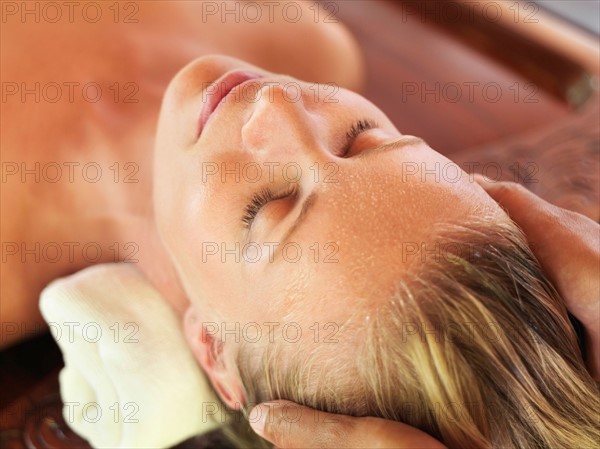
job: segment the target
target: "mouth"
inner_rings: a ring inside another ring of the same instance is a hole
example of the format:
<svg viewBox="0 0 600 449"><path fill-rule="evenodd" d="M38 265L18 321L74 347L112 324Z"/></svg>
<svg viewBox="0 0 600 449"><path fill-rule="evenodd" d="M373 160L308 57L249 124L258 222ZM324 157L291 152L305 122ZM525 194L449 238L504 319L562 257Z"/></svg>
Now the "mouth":
<svg viewBox="0 0 600 449"><path fill-rule="evenodd" d="M228 94L236 87L247 81L263 77L263 76L253 72L238 70L226 74L207 87L203 93L203 106L200 112L198 122L198 133L197 137L199 138L207 122L210 117L220 104L224 102Z"/></svg>

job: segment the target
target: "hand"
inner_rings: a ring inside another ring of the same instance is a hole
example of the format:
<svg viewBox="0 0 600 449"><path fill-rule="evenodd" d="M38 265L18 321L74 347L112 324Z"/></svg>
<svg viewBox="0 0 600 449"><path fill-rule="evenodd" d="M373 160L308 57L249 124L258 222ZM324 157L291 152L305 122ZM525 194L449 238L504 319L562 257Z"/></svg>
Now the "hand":
<svg viewBox="0 0 600 449"><path fill-rule="evenodd" d="M292 448L349 448L440 449L446 449L443 445L427 434L406 424L370 417L359 418L322 412L287 401L274 401L261 404L252 409L250 416L250 423L255 432L279 448L287 449Z"/></svg>
<svg viewBox="0 0 600 449"><path fill-rule="evenodd" d="M591 375L596 379L600 378L600 225L580 214L557 207L541 199L519 184L508 182L495 182L476 174L475 179L497 203L501 205L524 232L533 251L547 275L564 299L567 308L584 326L587 334L588 366Z"/></svg>

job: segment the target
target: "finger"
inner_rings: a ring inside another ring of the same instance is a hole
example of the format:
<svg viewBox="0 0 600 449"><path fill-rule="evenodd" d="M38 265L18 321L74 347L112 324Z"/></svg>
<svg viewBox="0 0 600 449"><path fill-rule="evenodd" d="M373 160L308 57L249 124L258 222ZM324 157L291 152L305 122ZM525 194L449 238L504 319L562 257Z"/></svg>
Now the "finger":
<svg viewBox="0 0 600 449"><path fill-rule="evenodd" d="M563 246L567 247L569 237L574 237L564 222L565 218L559 209L535 195L520 184L509 182L496 182L482 176L476 175L475 179L498 204L506 210L512 220L516 222L525 234L530 245L546 272L557 286L560 282L560 275L554 262L554 255L558 252L563 252Z"/></svg>
<svg viewBox="0 0 600 449"><path fill-rule="evenodd" d="M256 406L250 413L250 423L255 432L272 443L277 447L282 449L301 448L393 448L398 449L418 448L445 449L443 445L427 434L417 429L402 423L374 418L359 418L322 412L287 401L274 401Z"/></svg>
<svg viewBox="0 0 600 449"><path fill-rule="evenodd" d="M497 203L505 209L514 221L518 223L527 234L527 228L535 228L540 227L540 220L554 221L556 215L561 209L547 202L531 192L520 184L512 182L497 182L475 173L474 179Z"/></svg>
<svg viewBox="0 0 600 449"><path fill-rule="evenodd" d="M600 287L600 226L589 218L577 213L557 207L543 200L519 184L508 182L495 182L477 175L475 179L497 203L504 207L510 216L523 230L533 251L545 272L562 296L568 309L584 326L588 334L588 343L594 356L590 361L593 373L600 373L600 347L596 348L600 343L600 302L597 297Z"/></svg>
<svg viewBox="0 0 600 449"><path fill-rule="evenodd" d="M496 202L506 209L510 216L526 231L526 228L542 228L541 220L554 224L561 224L563 228L584 229L588 231L600 230L598 223L583 215L554 205L536 195L520 184L512 182L497 182L476 173L474 179Z"/></svg>
<svg viewBox="0 0 600 449"><path fill-rule="evenodd" d="M497 203L503 207L524 232L531 247L547 274L565 298L579 296L577 290L583 285L586 273L598 273L600 250L600 226L590 219L580 214L557 207L543 200L519 184L508 182L494 182L477 175L475 179ZM589 291L591 285L584 288Z"/></svg>

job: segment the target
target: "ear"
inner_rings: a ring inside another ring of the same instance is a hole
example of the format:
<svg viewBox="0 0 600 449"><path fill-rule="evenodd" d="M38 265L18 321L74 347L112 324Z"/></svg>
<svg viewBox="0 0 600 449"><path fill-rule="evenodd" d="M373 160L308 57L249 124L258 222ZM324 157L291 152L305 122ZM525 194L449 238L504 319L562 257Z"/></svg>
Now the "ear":
<svg viewBox="0 0 600 449"><path fill-rule="evenodd" d="M242 384L239 378L237 369L224 354L225 344L220 340L218 330L215 331L215 323L204 323L199 318L195 308L191 304L184 314L184 333L195 357L210 380L215 390L229 409L239 410L246 401ZM205 325L210 324L210 331Z"/></svg>

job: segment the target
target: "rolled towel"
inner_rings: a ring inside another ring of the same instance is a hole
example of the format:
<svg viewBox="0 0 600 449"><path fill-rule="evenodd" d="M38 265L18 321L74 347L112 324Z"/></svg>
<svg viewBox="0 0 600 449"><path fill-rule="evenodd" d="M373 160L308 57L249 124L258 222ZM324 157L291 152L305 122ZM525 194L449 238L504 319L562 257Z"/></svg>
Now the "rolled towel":
<svg viewBox="0 0 600 449"><path fill-rule="evenodd" d="M61 397L64 403L63 414L66 422L95 448L167 448L193 436L212 430L219 425L213 410L222 408L184 339L180 322L175 313L159 293L134 266L125 263L97 265L50 283L41 294L40 307L42 314L63 354L65 365L59 376Z"/></svg>

